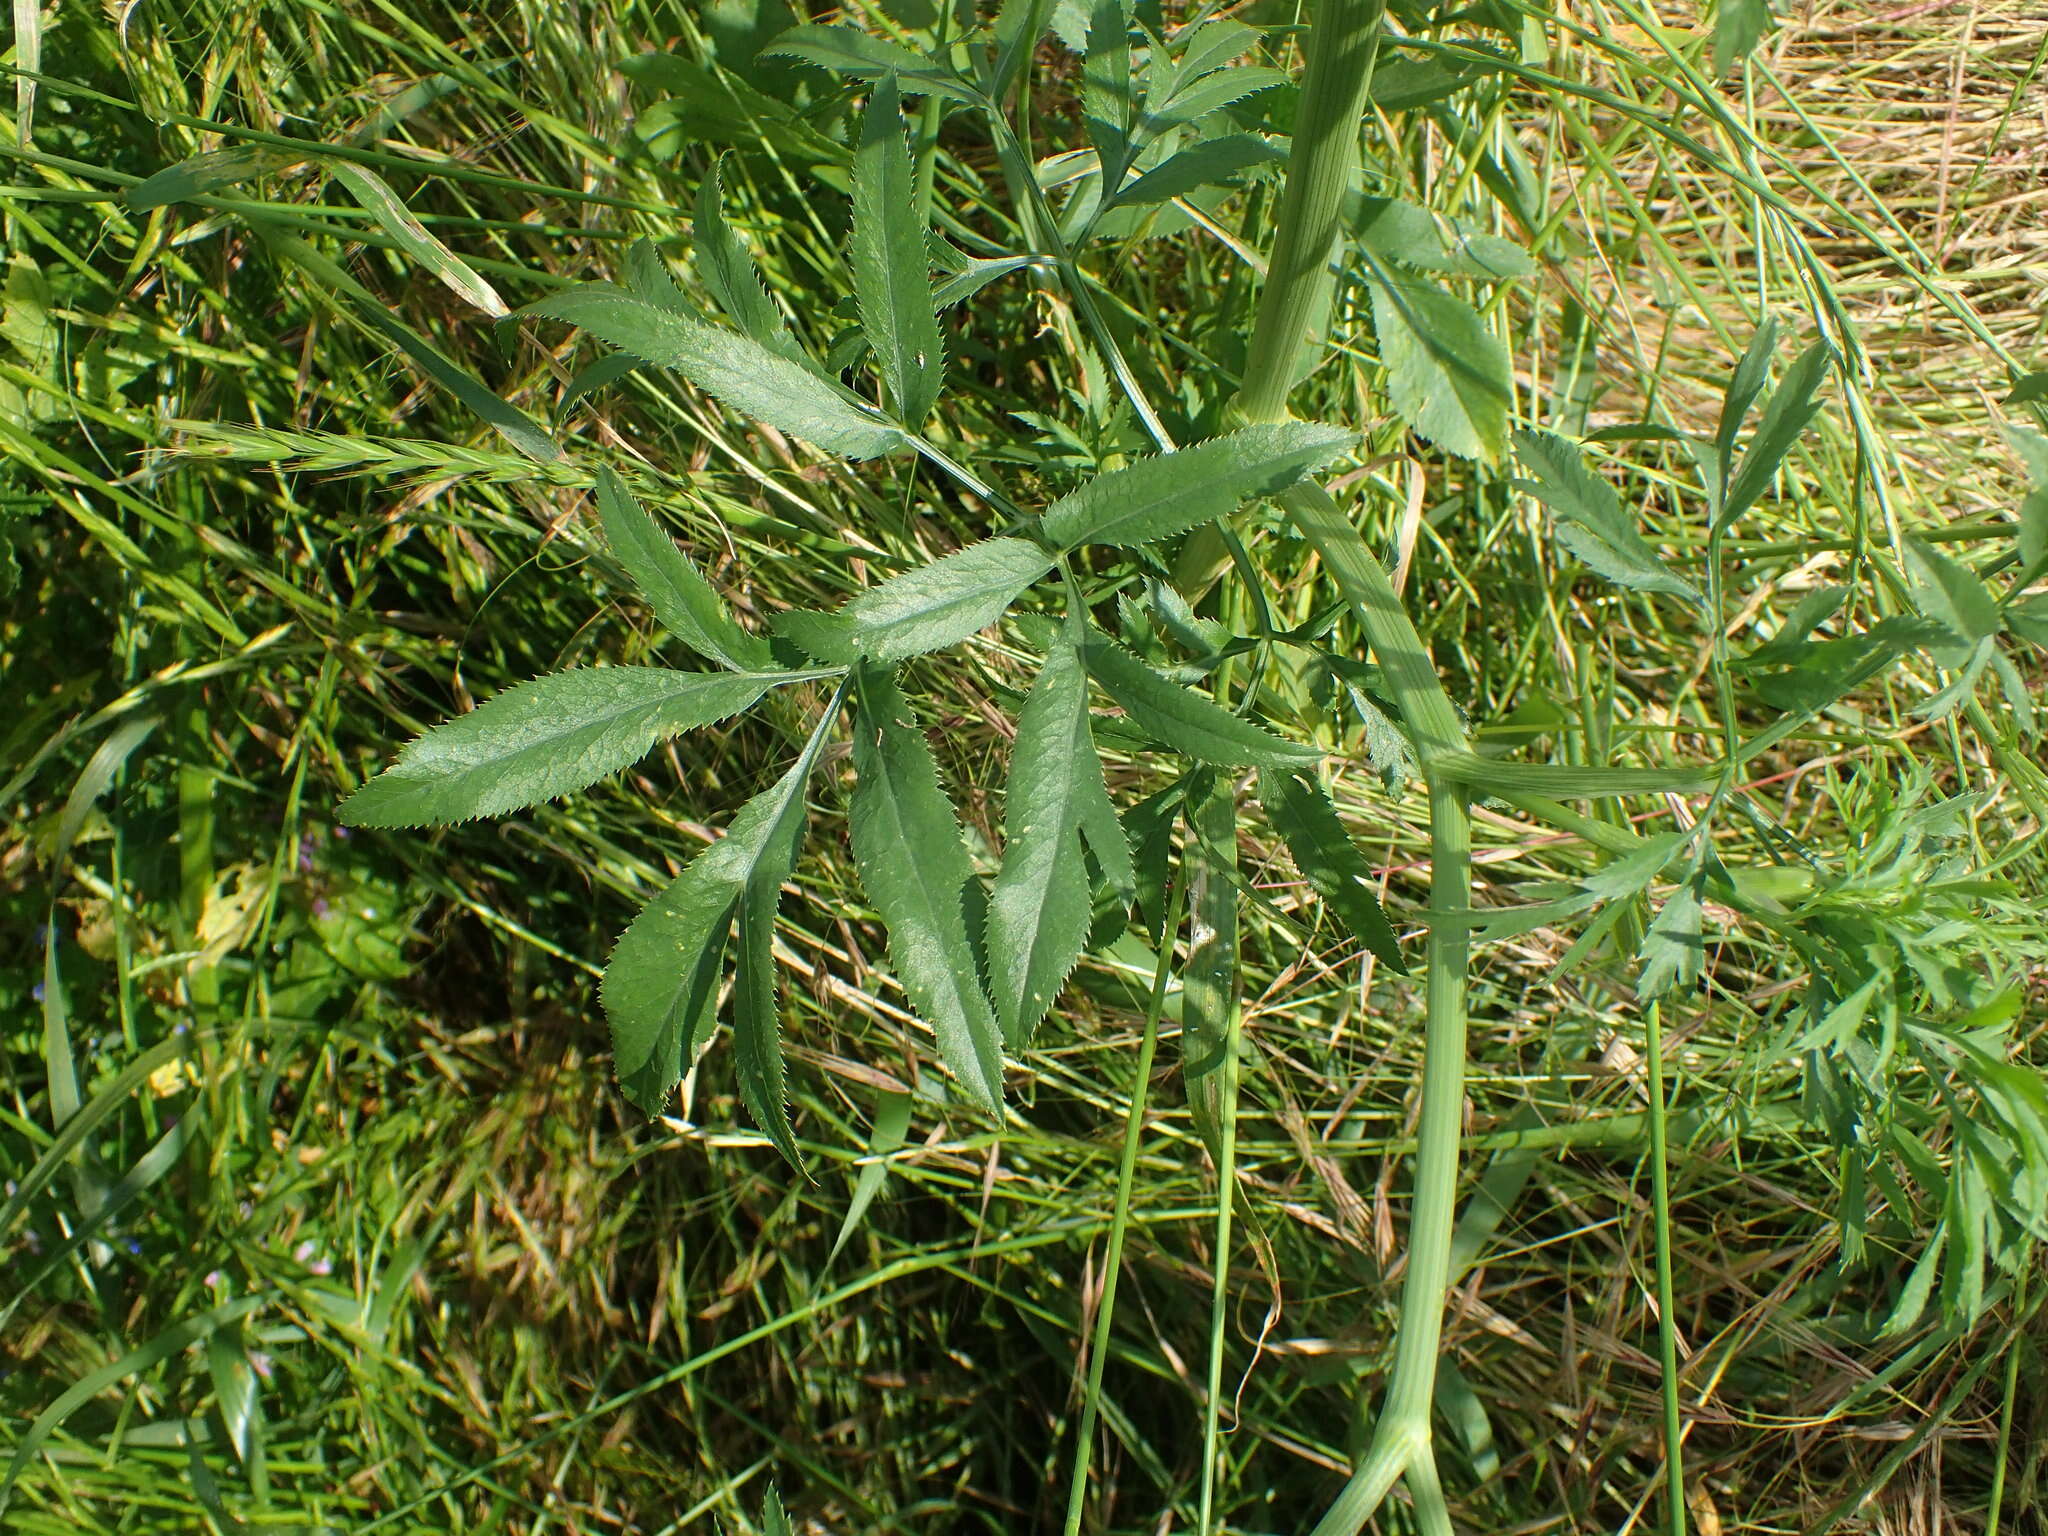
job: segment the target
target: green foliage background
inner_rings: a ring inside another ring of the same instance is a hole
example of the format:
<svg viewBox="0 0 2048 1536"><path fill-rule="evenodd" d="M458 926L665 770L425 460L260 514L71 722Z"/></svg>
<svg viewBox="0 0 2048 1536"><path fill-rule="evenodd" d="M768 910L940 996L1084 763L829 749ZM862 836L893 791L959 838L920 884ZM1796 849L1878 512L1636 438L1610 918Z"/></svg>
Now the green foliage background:
<svg viewBox="0 0 2048 1536"><path fill-rule="evenodd" d="M0 619L0 1021L6 1029L4 1419L23 1460L5 1519L22 1530L757 1530L772 1475L802 1530L1056 1529L1151 958L1135 929L1088 962L1011 1080L1009 1125L956 1105L894 979L846 834L847 747L828 743L779 924L792 1123L817 1182L797 1177L749 1121L723 1049L651 1125L618 1094L594 978L632 913L794 757L816 712L781 693L560 804L431 835L345 830L337 806L422 729L543 672L659 660L664 639L597 507L596 466L616 469L755 634L994 532L985 508L905 459L846 467L553 325L495 317L580 281L626 277L643 238L701 307L718 280L689 224L723 151L719 205L763 271L790 345L857 366L848 175L864 93L759 47L799 17L782 4L205 5L47 12L37 88L5 138ZM1715 832L1747 911L1705 899L1706 988L1667 1008L1679 1313L1696 1521L1732 1531L2022 1523L2040 1501L2039 1295L2020 1236L2032 1169L1991 1138L2039 1097L2041 990L2038 584L2048 469L2027 371L2045 360L2026 198L2042 149L2043 10L2020 0L1961 20L1813 11L1729 76L1707 19L1613 5L1399 17L1418 38L1520 59L1429 100L1426 46L1394 60L1335 324L1341 351L1296 407L1368 436L1339 474L1491 758L1666 768L1712 760L1733 711L1813 711ZM1358 1455L1388 1351L1419 1040L1417 992L1319 911L1248 797L1239 1248L1214 1253L1215 1171L1171 1072L1155 1088L1104 1396L1091 1529L1191 1524L1212 1279L1226 1265L1224 1514L1234 1530L1303 1529ZM1501 920L1479 962L1461 1288L1439 1393L1453 1508L1472 1529L1612 1530L1650 1506L1660 1449L1637 973L1609 934L1577 949L1601 859L1498 807L1479 812L1482 903L1556 902L1550 923ZM1116 211L1082 264L1103 279L1105 315L1179 437L1216 433L1272 219L1264 146L1290 124L1286 86L1240 102L1207 153L1245 184ZM967 270L941 323L952 382L931 429L961 463L1054 494L1149 447L1057 287L1020 268ZM1698 468L1669 433L1712 435L1726 379L1766 315L1810 342L1818 314L1861 345L1782 479L1725 540L1726 609L1740 672L1722 678L1690 598L1708 589ZM1045 637L1015 625L911 670L914 702L983 874L995 871L1010 734ZM1302 714L1336 705L1333 790L1404 932L1425 900L1421 806L1363 672L1300 677ZM997 166L969 124L949 118L935 145L934 210L964 250L1008 232ZM1509 360L1516 423L1595 442L1593 487L1508 433L1508 409L1440 378L1407 333L1472 331L1465 352ZM1263 511L1246 523L1281 628L1335 624L1307 551ZM1072 52L1047 44L1028 113L1041 155L1089 145L1090 84ZM1167 666L1241 610L1179 610L1137 587L1122 637ZM1120 805L1165 783L1157 758L1097 719ZM839 18L910 37L936 14L900 0ZM1639 528L1667 584L1632 597L1597 579L1636 567ZM1959 1211L2012 1261L1968 1277ZM1806 1008L1815 974L1867 1014ZM1622 802L1651 833L1674 825L1655 796ZM392 233L387 192L432 239Z"/></svg>

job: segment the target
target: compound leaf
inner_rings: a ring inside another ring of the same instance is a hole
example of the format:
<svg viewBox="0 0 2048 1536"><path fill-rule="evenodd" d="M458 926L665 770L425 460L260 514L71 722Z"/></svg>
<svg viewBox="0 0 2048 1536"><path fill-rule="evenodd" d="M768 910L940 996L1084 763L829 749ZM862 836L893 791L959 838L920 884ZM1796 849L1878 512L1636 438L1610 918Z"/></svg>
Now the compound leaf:
<svg viewBox="0 0 2048 1536"><path fill-rule="evenodd" d="M941 96L972 105L984 101L980 93L946 66L907 47L846 27L805 24L788 30L762 51L761 57L788 56L857 79L874 79L886 74L895 74L903 93Z"/></svg>
<svg viewBox="0 0 2048 1536"><path fill-rule="evenodd" d="M661 623L671 634L702 656L736 672L762 672L771 667L768 643L738 627L705 577L609 468L598 471L597 502L609 545Z"/></svg>
<svg viewBox="0 0 2048 1536"><path fill-rule="evenodd" d="M349 825L388 827L442 825L518 810L579 790L640 760L657 742L741 712L773 686L820 676L814 672L689 673L654 667L620 666L564 671L513 686L467 714L430 730L403 749L396 764L348 797L340 816Z"/></svg>
<svg viewBox="0 0 2048 1536"><path fill-rule="evenodd" d="M1317 761L1321 755L1315 749L1290 743L1250 721L1226 711L1206 698L1167 680L1106 638L1091 634L1082 651L1088 671L1142 729L1170 747L1202 763L1220 766L1293 768Z"/></svg>
<svg viewBox="0 0 2048 1536"><path fill-rule="evenodd" d="M892 679L877 667L858 671L858 702L852 751L857 780L851 807L852 846L865 890L888 930L891 963L912 1006L933 1026L943 1058L972 1098L998 1117L1002 1111L1001 1046L997 1021L983 987L967 924L967 902L975 878L951 807L942 791L930 750Z"/></svg>
<svg viewBox="0 0 2048 1536"><path fill-rule="evenodd" d="M1050 651L1021 712L1009 772L1002 865L989 901L987 940L992 997L1008 1043L1020 1049L1047 1012L1082 952L1091 924L1091 895L1082 849L1084 838L1113 884L1127 892L1136 885L1129 848L1109 798L1089 724L1086 679L1076 649L1063 644Z"/></svg>
<svg viewBox="0 0 2048 1536"><path fill-rule="evenodd" d="M994 538L975 544L893 578L857 596L840 610L845 644L879 662L891 663L954 645L994 623L1017 597L1051 569L1052 558L1034 544L1015 538Z"/></svg>
<svg viewBox="0 0 2048 1536"><path fill-rule="evenodd" d="M1287 154L1257 135L1239 133L1203 140L1173 155L1105 200L1104 207L1163 203L1208 186L1223 185L1243 171L1285 160Z"/></svg>
<svg viewBox="0 0 2048 1536"><path fill-rule="evenodd" d="M858 312L899 419L914 429L922 423L938 397L945 372L944 348L936 319L924 228L909 212L916 206L915 175L905 137L895 74L883 74L870 95L854 166L851 259Z"/></svg>
<svg viewBox="0 0 2048 1536"><path fill-rule="evenodd" d="M1371 870L1344 828L1333 803L1322 787L1287 772L1269 771L1260 773L1260 797L1269 819L1286 844L1297 869L1342 923L1368 950L1398 973L1407 974L1396 935L1371 887Z"/></svg>
<svg viewBox="0 0 2048 1536"><path fill-rule="evenodd" d="M1702 600L1697 590L1665 567L1622 510L1612 485L1586 467L1579 453L1565 439L1546 431L1522 430L1514 434L1515 455L1536 478L1519 483L1556 516L1558 541L1596 572L1619 585L1641 591L1662 592L1699 604Z"/></svg>
<svg viewBox="0 0 2048 1536"><path fill-rule="evenodd" d="M1763 406L1757 428L1727 490L1716 520L1729 523L1761 498L1789 454L1821 408L1814 397L1836 357L1833 348L1823 340L1810 347L1797 359Z"/></svg>
<svg viewBox="0 0 2048 1536"><path fill-rule="evenodd" d="M1049 506L1041 522L1045 534L1064 549L1087 543L1129 546L1166 538L1227 514L1247 499L1279 492L1298 482L1304 474L1338 456L1358 440L1355 432L1316 423L1294 421L1247 427L1171 453L1149 457L1097 477Z"/></svg>
<svg viewBox="0 0 2048 1536"><path fill-rule="evenodd" d="M737 813L726 835L701 853L634 919L613 950L602 981L602 1001L612 1027L616 1073L627 1097L646 1114L656 1115L704 1045L714 1021L725 947L735 911L748 902L752 926L743 936L740 994L753 990L753 1000L735 1003L735 1031L741 1047L741 1084L751 1115L799 1167L781 1096L779 1045L771 1032L765 1044L775 1057L772 1069L763 1062L759 991L762 979L758 960L747 960L747 943L759 949L763 891L773 893L788 873L802 828L805 788L838 711L835 702L791 770ZM764 905L772 924L772 893ZM772 975L767 982L772 1008Z"/></svg>
<svg viewBox="0 0 2048 1536"><path fill-rule="evenodd" d="M674 370L740 413L845 457L858 460L880 456L908 446L903 431L842 395L831 383L756 340L678 314L635 293L609 284L588 284L548 296L518 312L564 320L649 363Z"/></svg>
<svg viewBox="0 0 2048 1536"><path fill-rule="evenodd" d="M699 188L692 227L692 257L698 276L720 309L752 340L807 367L804 355L769 296L753 256L727 223L722 210L721 159L715 161Z"/></svg>

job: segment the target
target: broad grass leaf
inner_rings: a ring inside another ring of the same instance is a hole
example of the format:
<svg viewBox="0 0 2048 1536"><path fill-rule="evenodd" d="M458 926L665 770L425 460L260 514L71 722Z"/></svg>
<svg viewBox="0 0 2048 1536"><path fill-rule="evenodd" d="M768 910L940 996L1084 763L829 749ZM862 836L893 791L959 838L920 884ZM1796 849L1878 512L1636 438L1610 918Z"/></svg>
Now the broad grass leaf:
<svg viewBox="0 0 2048 1536"><path fill-rule="evenodd" d="M852 755L857 777L851 808L852 843L863 886L888 930L891 964L913 1008L933 1026L942 1056L970 1098L1000 1118L1002 1111L1002 1062L999 1026L983 986L968 924L969 889L976 881L951 806L941 789L930 750L892 679L879 668L860 669Z"/></svg>
<svg viewBox="0 0 2048 1536"><path fill-rule="evenodd" d="M1171 748L1201 763L1219 766L1297 768L1320 760L1318 750L1288 742L1250 721L1226 711L1208 699L1164 678L1119 646L1099 635L1090 635L1083 652L1088 671L1140 728Z"/></svg>
<svg viewBox="0 0 2048 1536"><path fill-rule="evenodd" d="M1044 534L1064 549L1087 543L1128 546L1166 538L1226 515L1247 499L1286 490L1313 469L1339 456L1357 442L1356 433L1322 424L1292 421L1247 427L1171 453L1152 456L1097 477L1049 506L1041 520Z"/></svg>
<svg viewBox="0 0 2048 1536"><path fill-rule="evenodd" d="M386 301L362 286L339 265L304 240L253 216L248 225L264 244L304 269L321 283L355 301L343 311L392 342L437 383L525 455L543 463L559 458L562 452L537 424L482 384L474 375L442 354L421 335L395 317Z"/></svg>
<svg viewBox="0 0 2048 1536"><path fill-rule="evenodd" d="M1760 500L1793 448L1820 410L1819 402L1814 398L1837 354L1824 340L1808 348L1794 363L1761 410L1757 426L1718 511L1717 521L1729 523Z"/></svg>
<svg viewBox="0 0 2048 1536"><path fill-rule="evenodd" d="M694 673L639 666L572 669L515 685L462 716L429 730L402 750L396 764L349 796L339 816L347 825L385 827L444 825L523 809L579 790L636 762L659 741L727 718L749 707L771 687L819 675L805 672Z"/></svg>
<svg viewBox="0 0 2048 1536"><path fill-rule="evenodd" d="M1520 762L1484 757L1468 751L1437 753L1426 765L1432 774L1483 793L1489 789L1510 789L1570 799L1671 792L1701 792L1712 788L1717 776L1711 768L1660 768Z"/></svg>
<svg viewBox="0 0 2048 1536"><path fill-rule="evenodd" d="M870 94L855 160L851 260L858 312L898 418L914 429L922 424L939 396L945 369L945 350L936 319L925 228L912 214L916 204L915 174L906 141L895 75L884 74Z"/></svg>
<svg viewBox="0 0 2048 1536"><path fill-rule="evenodd" d="M591 283L548 296L519 312L562 320L586 330L615 347L655 365L672 369L737 411L834 453L856 460L877 457L909 446L902 430L847 398L831 383L749 337L691 319L614 285Z"/></svg>
<svg viewBox="0 0 2048 1536"><path fill-rule="evenodd" d="M809 368L810 364L769 296L753 257L725 219L722 204L722 158L715 160L699 188L692 226L692 259L696 272L718 307L752 340Z"/></svg>
<svg viewBox="0 0 2048 1536"><path fill-rule="evenodd" d="M1512 387L1508 349L1474 308L1434 285L1405 281L1369 283L1376 332L1394 406L1420 436L1459 456L1494 462L1503 451Z"/></svg>
<svg viewBox="0 0 2048 1536"><path fill-rule="evenodd" d="M1242 172L1284 161L1287 153L1255 134L1239 133L1203 140L1173 155L1122 188L1106 201L1104 207L1164 203L1204 187L1228 184Z"/></svg>
<svg viewBox="0 0 2048 1536"><path fill-rule="evenodd" d="M1185 1087L1192 1123L1213 1156L1220 1158L1224 1135L1235 1115L1240 1075L1238 1053L1239 965L1238 882L1234 788L1215 774L1206 772L1189 786L1187 797L1188 844L1183 853L1188 879L1189 947L1182 983L1182 1034Z"/></svg>
<svg viewBox="0 0 2048 1536"><path fill-rule="evenodd" d="M940 62L904 46L846 27L805 24L788 30L762 51L763 56L788 56L854 78L870 80L894 73L903 93L937 95L975 106L985 101L980 92Z"/></svg>
<svg viewBox="0 0 2048 1536"><path fill-rule="evenodd" d="M597 475L597 500L608 543L665 629L700 655L736 672L763 672L773 666L767 642L741 629L705 577L608 467Z"/></svg>
<svg viewBox="0 0 2048 1536"><path fill-rule="evenodd" d="M1076 649L1062 644L1049 652L1021 712L1009 770L1002 865L989 899L986 946L991 994L1009 1046L1021 1050L1050 1007L1083 950L1091 924L1091 891L1083 854L1084 838L1113 885L1128 893L1136 883L1129 848L1109 798L1090 729L1086 678Z"/></svg>
<svg viewBox="0 0 2048 1536"><path fill-rule="evenodd" d="M1343 827L1334 804L1322 787L1286 772L1266 770L1259 775L1260 799L1270 821L1285 843L1297 869L1342 924L1368 950L1399 974L1408 972L1395 933L1371 887L1372 871Z"/></svg>
<svg viewBox="0 0 2048 1536"><path fill-rule="evenodd" d="M735 1033L741 1040L741 1088L756 1122L800 1168L781 1095L781 1069L774 1027L772 975L767 980L769 1013L764 1020L759 996L763 981L758 960L762 914L773 923L773 893L787 876L802 829L806 786L838 711L836 699L796 762L774 786L756 796L735 816L725 836L702 852L633 920L612 952L603 977L601 998L612 1027L616 1073L627 1097L649 1116L659 1113L668 1096L700 1053L714 1023L725 947L735 913L748 903L753 925L742 936L742 974L735 998ZM738 995L752 986L754 995L743 1006ZM764 1047L776 1056L772 1067L763 1062ZM747 943L755 945L756 960L746 960Z"/></svg>
<svg viewBox="0 0 2048 1536"><path fill-rule="evenodd" d="M147 211L184 201L207 198L217 192L249 180L302 166L320 147L309 143L305 152L260 145L236 146L202 152L157 171L123 192L123 200L132 210Z"/></svg>
<svg viewBox="0 0 2048 1536"><path fill-rule="evenodd" d="M950 647L996 622L1014 600L1050 570L1052 558L1036 545L1016 538L994 538L975 544L892 578L852 599L836 616L843 621L846 642L860 653L886 664Z"/></svg>
<svg viewBox="0 0 2048 1536"><path fill-rule="evenodd" d="M1364 248L1380 259L1425 271L1497 281L1532 276L1538 269L1527 251L1510 240L1468 230L1464 226L1417 204L1383 197L1358 198L1353 230Z"/></svg>
<svg viewBox="0 0 2048 1536"><path fill-rule="evenodd" d="M1725 75L1747 59L1771 28L1774 17L1767 0L1716 0L1713 24L1713 58L1715 75Z"/></svg>
<svg viewBox="0 0 2048 1536"><path fill-rule="evenodd" d="M878 1091L871 1131L852 1195L827 1259L829 1266L857 1230L867 1211L884 1186L888 1172L888 1157L899 1149L905 1140L912 1114L913 1098L912 1094L885 1090Z"/></svg>
<svg viewBox="0 0 2048 1536"><path fill-rule="evenodd" d="M1518 482L1556 516L1558 540L1590 568L1614 583L1637 591L1660 592L1702 605L1698 590L1669 570L1640 536L1622 508L1612 485L1587 467L1577 449L1558 435L1543 431L1523 430L1513 434L1516 456L1535 478Z"/></svg>
<svg viewBox="0 0 2048 1536"><path fill-rule="evenodd" d="M368 168L339 160L331 166L331 175L348 189L404 251L465 302L495 319L506 316L510 312L492 285L430 231L410 211L394 190Z"/></svg>

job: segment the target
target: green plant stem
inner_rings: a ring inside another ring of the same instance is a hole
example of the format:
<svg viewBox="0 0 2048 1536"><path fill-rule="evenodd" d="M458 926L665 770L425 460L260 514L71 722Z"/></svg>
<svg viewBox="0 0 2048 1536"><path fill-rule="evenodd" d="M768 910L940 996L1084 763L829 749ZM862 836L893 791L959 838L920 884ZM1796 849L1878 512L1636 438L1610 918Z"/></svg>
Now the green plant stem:
<svg viewBox="0 0 2048 1536"><path fill-rule="evenodd" d="M1687 1516L1683 1464L1683 1429L1679 1391L1672 1256L1666 1098L1660 1004L1654 999L1645 1006L1645 1018L1656 1279L1668 1501L1667 1520L1668 1536L1685 1536Z"/></svg>
<svg viewBox="0 0 2048 1536"><path fill-rule="evenodd" d="M1239 895L1235 784L1224 775L1209 775L1199 792L1191 792L1188 805L1190 942L1183 997L1183 1033L1188 1055L1186 1070L1191 1110L1217 1164L1218 1202L1203 1417L1202 1460L1197 1531L1206 1536L1213 1528L1234 1195L1242 1017L1238 921ZM1219 702L1224 686L1219 672Z"/></svg>
<svg viewBox="0 0 2048 1536"><path fill-rule="evenodd" d="M1433 1458L1431 1412L1451 1268L1464 1088L1470 928L1454 919L1433 924L1428 944L1424 1067L1413 1210L1392 1378L1370 1449L1316 1530L1316 1536L1352 1536L1405 1473L1424 1529L1435 1536L1451 1529ZM1283 419L1290 392L1324 338L1332 290L1331 264L1341 232L1342 201L1357 166L1359 124L1365 113L1384 0L1327 0L1315 17L1278 229L1237 408L1251 422ZM1360 621L1418 751L1430 796L1432 910L1461 915L1469 903L1471 821L1465 789L1432 772L1432 764L1463 748L1464 728L1389 575L1348 518L1321 487L1305 486L1282 498L1288 516L1313 546Z"/></svg>
<svg viewBox="0 0 2048 1536"><path fill-rule="evenodd" d="M1322 0L1305 44L1306 60L1287 179L1237 405L1253 422L1284 418L1288 393L1323 346L1334 283L1331 264L1341 232L1342 201L1359 163L1359 126L1368 111L1370 83L1385 0Z"/></svg>
<svg viewBox="0 0 2048 1536"><path fill-rule="evenodd" d="M1110 1348L1117 1287L1130 1212L1136 1168L1166 990L1171 973L1172 939L1179 925L1185 892L1185 880L1174 880L1145 1018L1135 1080L1125 1127L1112 1221L1105 1250L1103 1286L1091 1341L1087 1383L1064 1527L1065 1536L1079 1536L1102 1390L1103 1375Z"/></svg>

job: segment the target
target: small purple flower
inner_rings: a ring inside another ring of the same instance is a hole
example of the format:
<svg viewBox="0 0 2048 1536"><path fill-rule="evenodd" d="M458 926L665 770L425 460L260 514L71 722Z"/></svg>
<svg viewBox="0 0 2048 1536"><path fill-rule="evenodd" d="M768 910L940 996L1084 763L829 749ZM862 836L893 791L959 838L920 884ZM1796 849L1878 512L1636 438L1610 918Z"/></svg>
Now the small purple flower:
<svg viewBox="0 0 2048 1536"><path fill-rule="evenodd" d="M316 898L312 905L313 914L317 920L326 920L330 914L330 907L328 901L324 897Z"/></svg>
<svg viewBox="0 0 2048 1536"><path fill-rule="evenodd" d="M339 840L346 840L350 838L352 834L348 827L338 826L333 829L333 836Z"/></svg>
<svg viewBox="0 0 2048 1536"><path fill-rule="evenodd" d="M302 1265L312 1258L316 1251L316 1246L311 1240L301 1241L294 1251L293 1256L294 1261Z"/></svg>
<svg viewBox="0 0 2048 1536"><path fill-rule="evenodd" d="M125 1246L130 1255L140 1255L142 1251L142 1243L137 1239L131 1237L125 1241Z"/></svg>
<svg viewBox="0 0 2048 1536"><path fill-rule="evenodd" d="M332 1262L325 1258L318 1258L308 1265L309 1273L318 1276L327 1276L332 1274L333 1268Z"/></svg>
<svg viewBox="0 0 2048 1536"><path fill-rule="evenodd" d="M39 1003L45 1001L46 989L44 982L36 982L32 988L32 998Z"/></svg>
<svg viewBox="0 0 2048 1536"><path fill-rule="evenodd" d="M221 1271L215 1269L207 1274L203 1280L203 1284L210 1289L221 1287L224 1278Z"/></svg>
<svg viewBox="0 0 2048 1536"><path fill-rule="evenodd" d="M300 838L298 854L298 867L303 872L310 872L314 866L313 850L315 845L313 835L308 833Z"/></svg>

